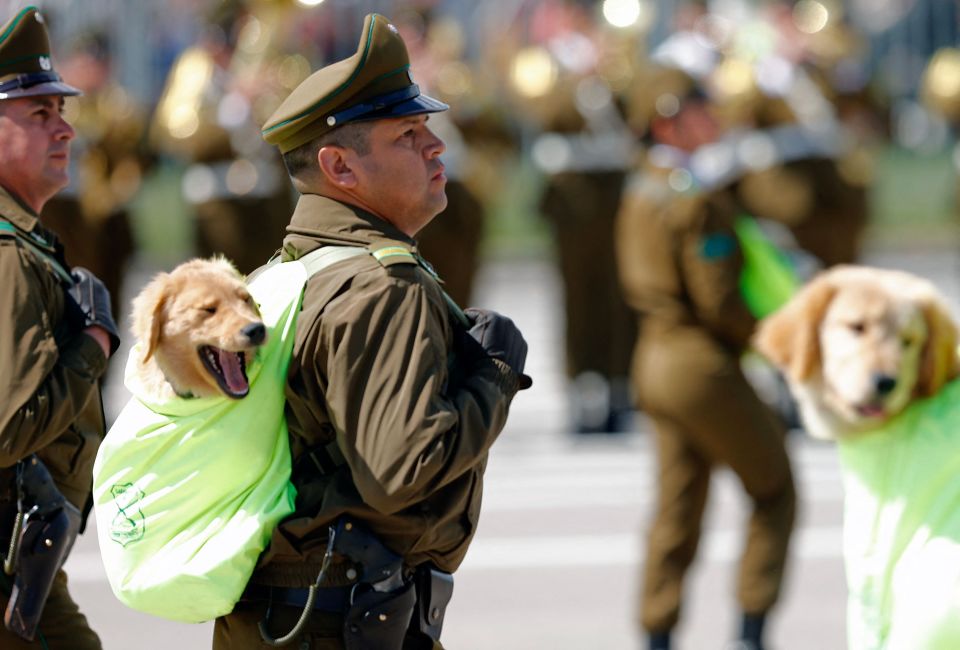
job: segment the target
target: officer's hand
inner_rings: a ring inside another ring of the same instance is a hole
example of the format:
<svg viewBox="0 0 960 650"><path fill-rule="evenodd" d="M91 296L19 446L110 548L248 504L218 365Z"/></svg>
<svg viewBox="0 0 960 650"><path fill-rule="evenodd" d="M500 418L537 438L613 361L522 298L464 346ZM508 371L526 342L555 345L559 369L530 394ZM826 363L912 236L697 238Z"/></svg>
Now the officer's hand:
<svg viewBox="0 0 960 650"><path fill-rule="evenodd" d="M71 270L75 283L68 291L69 295L76 303L84 315L84 329L95 327L103 328L109 338L109 356L118 350L120 342L118 328L112 317L110 295L103 282L88 270L81 267L77 267Z"/></svg>
<svg viewBox="0 0 960 650"><path fill-rule="evenodd" d="M512 320L494 311L473 308L469 308L464 311L472 324L467 333L475 339L490 357L504 361L520 378L520 389L527 388L532 384L532 380L523 373L527 352L527 344L521 333Z"/></svg>

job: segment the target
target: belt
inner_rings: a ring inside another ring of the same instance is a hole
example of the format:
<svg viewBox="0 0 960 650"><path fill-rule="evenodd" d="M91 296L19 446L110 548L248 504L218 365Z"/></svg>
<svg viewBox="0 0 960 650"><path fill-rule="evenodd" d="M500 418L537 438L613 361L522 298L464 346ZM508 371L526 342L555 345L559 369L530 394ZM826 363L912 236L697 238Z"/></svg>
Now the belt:
<svg viewBox="0 0 960 650"><path fill-rule="evenodd" d="M306 588L291 588L252 584L248 584L241 597L241 601L266 602L294 607L301 609L305 608L310 590ZM342 613L346 611L352 586L345 586L341 587L316 588L313 609L330 612Z"/></svg>

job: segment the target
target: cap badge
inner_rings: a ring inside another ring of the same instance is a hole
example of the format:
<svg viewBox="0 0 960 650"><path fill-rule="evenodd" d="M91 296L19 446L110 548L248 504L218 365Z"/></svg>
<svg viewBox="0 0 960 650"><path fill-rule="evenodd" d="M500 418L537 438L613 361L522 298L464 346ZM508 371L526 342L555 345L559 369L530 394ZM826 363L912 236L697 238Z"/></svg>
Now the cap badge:
<svg viewBox="0 0 960 650"><path fill-rule="evenodd" d="M42 23L44 23L44 19L42 15L38 12L37 11L34 15L34 16L37 22Z"/></svg>
<svg viewBox="0 0 960 650"><path fill-rule="evenodd" d="M48 71L52 69L52 65L49 57L45 56L39 56L39 65L43 70Z"/></svg>
<svg viewBox="0 0 960 650"><path fill-rule="evenodd" d="M395 34L399 34L398 30L396 26L388 22L387 27Z"/></svg>

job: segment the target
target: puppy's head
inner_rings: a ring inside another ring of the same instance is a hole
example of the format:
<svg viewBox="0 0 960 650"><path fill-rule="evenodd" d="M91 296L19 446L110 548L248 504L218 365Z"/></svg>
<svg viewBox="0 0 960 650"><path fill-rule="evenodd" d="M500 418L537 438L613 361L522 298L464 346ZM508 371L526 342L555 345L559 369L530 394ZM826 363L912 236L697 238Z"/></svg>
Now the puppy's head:
<svg viewBox="0 0 960 650"><path fill-rule="evenodd" d="M141 366L153 361L177 394L203 397L224 394L233 398L242 398L249 392L249 383L245 370L256 348L266 341L266 328L242 277L230 263L221 257L210 260L194 260L181 264L171 272L158 274L133 301L132 329L141 346Z"/></svg>
<svg viewBox="0 0 960 650"><path fill-rule="evenodd" d="M957 329L948 310L935 288L927 281L907 273L862 267L842 266L823 273L806 286L785 307L761 323L754 341L756 348L784 372L799 403L808 430L817 437L836 438L874 428L903 410L914 397L934 394L944 383L957 376Z"/></svg>

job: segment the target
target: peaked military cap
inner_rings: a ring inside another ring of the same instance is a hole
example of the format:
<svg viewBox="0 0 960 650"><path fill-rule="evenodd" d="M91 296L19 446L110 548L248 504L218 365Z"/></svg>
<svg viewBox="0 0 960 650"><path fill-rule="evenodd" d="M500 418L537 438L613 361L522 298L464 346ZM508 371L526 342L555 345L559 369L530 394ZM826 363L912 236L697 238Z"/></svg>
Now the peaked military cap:
<svg viewBox="0 0 960 650"><path fill-rule="evenodd" d="M395 26L380 14L368 14L365 19L357 51L354 55L316 71L295 88L263 126L263 139L286 153L345 123L444 111L450 106L423 94L412 79L407 49Z"/></svg>
<svg viewBox="0 0 960 650"><path fill-rule="evenodd" d="M0 29L0 100L22 97L45 95L81 95L80 90L63 82L52 66L50 44L43 16L36 7L31 6L23 9Z"/></svg>

